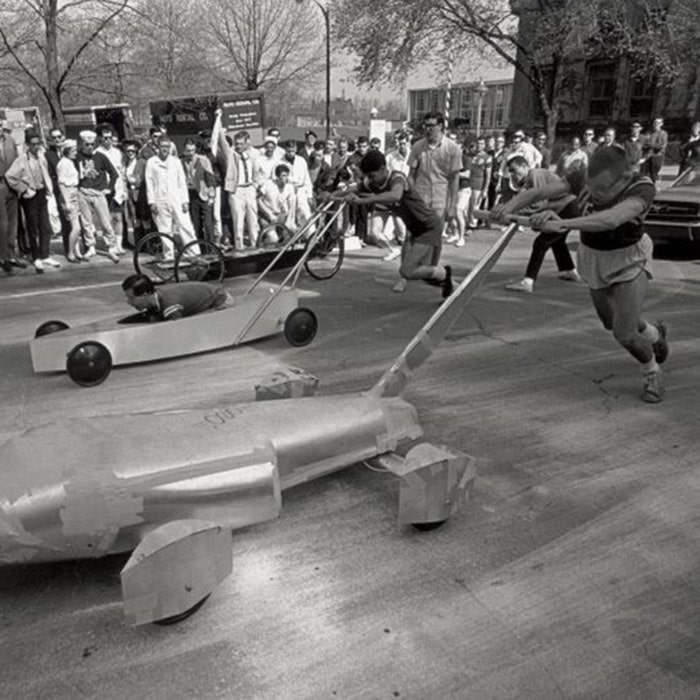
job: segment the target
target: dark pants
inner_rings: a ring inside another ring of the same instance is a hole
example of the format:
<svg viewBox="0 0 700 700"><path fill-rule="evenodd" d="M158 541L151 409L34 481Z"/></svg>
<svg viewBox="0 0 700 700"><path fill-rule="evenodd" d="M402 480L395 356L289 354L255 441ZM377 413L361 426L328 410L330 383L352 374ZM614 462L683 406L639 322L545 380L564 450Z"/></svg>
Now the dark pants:
<svg viewBox="0 0 700 700"><path fill-rule="evenodd" d="M361 241L366 242L368 241L368 216L369 208L367 205L359 204L351 204L349 208L350 214L350 220L355 226L355 234Z"/></svg>
<svg viewBox="0 0 700 700"><path fill-rule="evenodd" d="M189 205L190 215L197 238L213 241L213 211L212 206L202 200L196 190L189 190Z"/></svg>
<svg viewBox="0 0 700 700"><path fill-rule="evenodd" d="M536 237L533 243L531 252L526 271L525 276L535 281L543 263L546 252L551 248L555 258L558 269L562 272L573 270L575 266L566 243L568 232L560 233L546 233L542 232Z"/></svg>
<svg viewBox="0 0 700 700"><path fill-rule="evenodd" d="M15 257L16 253L17 225L17 200L16 196L5 183L4 179L0 178L0 261L8 260Z"/></svg>
<svg viewBox="0 0 700 700"><path fill-rule="evenodd" d="M64 255L68 256L70 254L70 249L69 240L72 229L72 225L70 221L67 217L60 202L57 199L57 205L61 228L61 235Z"/></svg>
<svg viewBox="0 0 700 700"><path fill-rule="evenodd" d="M25 220L26 232L28 237L32 260L49 258L50 250L50 242L52 235L52 231L49 218L46 190L40 190L31 198L20 197L20 200Z"/></svg>
<svg viewBox="0 0 700 700"><path fill-rule="evenodd" d="M646 175L647 175L655 182L657 181L664 159L664 155L652 155L647 158L642 165L641 172Z"/></svg>

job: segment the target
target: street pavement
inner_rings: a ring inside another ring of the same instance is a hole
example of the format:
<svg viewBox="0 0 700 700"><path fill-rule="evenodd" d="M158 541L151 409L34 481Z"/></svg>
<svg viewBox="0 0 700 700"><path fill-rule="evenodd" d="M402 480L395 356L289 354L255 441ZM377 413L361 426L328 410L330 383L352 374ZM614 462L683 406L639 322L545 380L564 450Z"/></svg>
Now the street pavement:
<svg viewBox="0 0 700 700"><path fill-rule="evenodd" d="M671 355L665 368L667 399L657 406L640 402L640 369L598 325L584 285L559 281L550 256L532 296L505 291L504 285L522 275L533 236L527 232L515 238L471 305L427 364L417 371L404 396L417 407L426 440L475 456L479 472L472 502L440 529L424 534L396 524L398 481L359 465L284 493L281 519L233 533L234 571L197 614L176 626L126 628L121 613L119 571L126 558L0 569L0 697L15 698L520 698L697 698L700 694L700 561L700 475L697 470L700 373L698 362L700 271L695 251L659 250L645 315L669 323ZM103 386L80 390L64 375L33 375L26 343L41 322L54 317L75 324L128 312L117 283L131 270L128 262L64 267L37 277L32 271L0 281L0 441L57 418L193 407L253 398L253 384L277 366L299 366L321 378L321 393L358 392L371 386L438 306L440 290L412 283L404 294L392 293L398 263L383 263L376 248L350 252L338 277L322 283L302 276L301 287L317 294L303 301L320 317L319 335L308 348L292 348L279 336L235 349L114 370ZM461 277L497 238L497 231L479 231L462 250L446 246L443 256ZM226 280L230 291L242 290L245 279Z"/></svg>

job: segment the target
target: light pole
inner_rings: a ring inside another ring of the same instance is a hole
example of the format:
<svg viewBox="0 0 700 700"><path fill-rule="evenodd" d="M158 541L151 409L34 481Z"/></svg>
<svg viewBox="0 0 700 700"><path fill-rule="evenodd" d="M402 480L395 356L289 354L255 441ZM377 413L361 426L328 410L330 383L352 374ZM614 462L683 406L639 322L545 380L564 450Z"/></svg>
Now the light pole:
<svg viewBox="0 0 700 700"><path fill-rule="evenodd" d="M483 100L488 91L488 87L484 84L483 78L480 78L479 83L476 88L477 96L477 111L476 134L477 138L479 137L481 132Z"/></svg>
<svg viewBox="0 0 700 700"><path fill-rule="evenodd" d="M318 0L311 0L320 10L324 18L326 33L326 140L330 139L331 131L331 122L330 118L331 104L331 63L330 26L330 13L329 8ZM300 5L305 0L297 0Z"/></svg>

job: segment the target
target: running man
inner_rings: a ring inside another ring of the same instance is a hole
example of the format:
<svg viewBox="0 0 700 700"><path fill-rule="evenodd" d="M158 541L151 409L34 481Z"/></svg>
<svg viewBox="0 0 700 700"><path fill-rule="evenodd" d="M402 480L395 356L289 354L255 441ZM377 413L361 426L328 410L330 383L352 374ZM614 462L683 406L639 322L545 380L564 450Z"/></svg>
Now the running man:
<svg viewBox="0 0 700 700"><path fill-rule="evenodd" d="M616 147L601 146L592 154L588 167L588 181L579 198L580 216L563 220L553 211L545 211L531 216L532 227L557 233L576 228L582 233L578 257L578 270L588 284L595 309L605 329L611 331L616 339L640 364L644 379L641 399L649 403L659 403L663 398L664 390L660 365L668 358L667 330L664 322L648 323L640 316L649 280L652 276L652 241L644 231L644 218L657 191L651 179L633 171L623 151ZM561 181L531 192L532 201L561 197L571 191L568 182Z"/></svg>
<svg viewBox="0 0 700 700"><path fill-rule="evenodd" d="M403 280L422 280L431 285L441 287L443 300L453 292L451 267L439 265L442 232L444 221L421 197L409 184L407 176L399 171L389 172L384 155L378 151L369 151L360 161L360 168L364 176L363 181L348 192L336 194L332 197L348 202L367 204L379 204L389 207L391 211L403 220L407 229L407 234L402 248L400 274Z"/></svg>
<svg viewBox="0 0 700 700"><path fill-rule="evenodd" d="M198 314L211 309L216 309L232 301L230 296L223 288L200 282L185 282L166 286L156 290L151 279L144 275L134 274L124 279L121 285L129 304L138 310L147 313L151 320L160 321L174 320Z"/></svg>

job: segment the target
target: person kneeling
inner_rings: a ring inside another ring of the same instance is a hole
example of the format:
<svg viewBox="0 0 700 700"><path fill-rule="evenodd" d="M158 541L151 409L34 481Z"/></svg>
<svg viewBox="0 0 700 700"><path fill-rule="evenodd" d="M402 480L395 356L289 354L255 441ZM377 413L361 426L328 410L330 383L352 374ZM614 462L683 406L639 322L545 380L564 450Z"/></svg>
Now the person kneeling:
<svg viewBox="0 0 700 700"><path fill-rule="evenodd" d="M158 321L173 320L194 315L232 303L231 297L223 288L200 282L186 282L164 286L156 290L152 281L144 275L134 274L124 279L121 286L127 298L127 303L148 315L150 320Z"/></svg>

